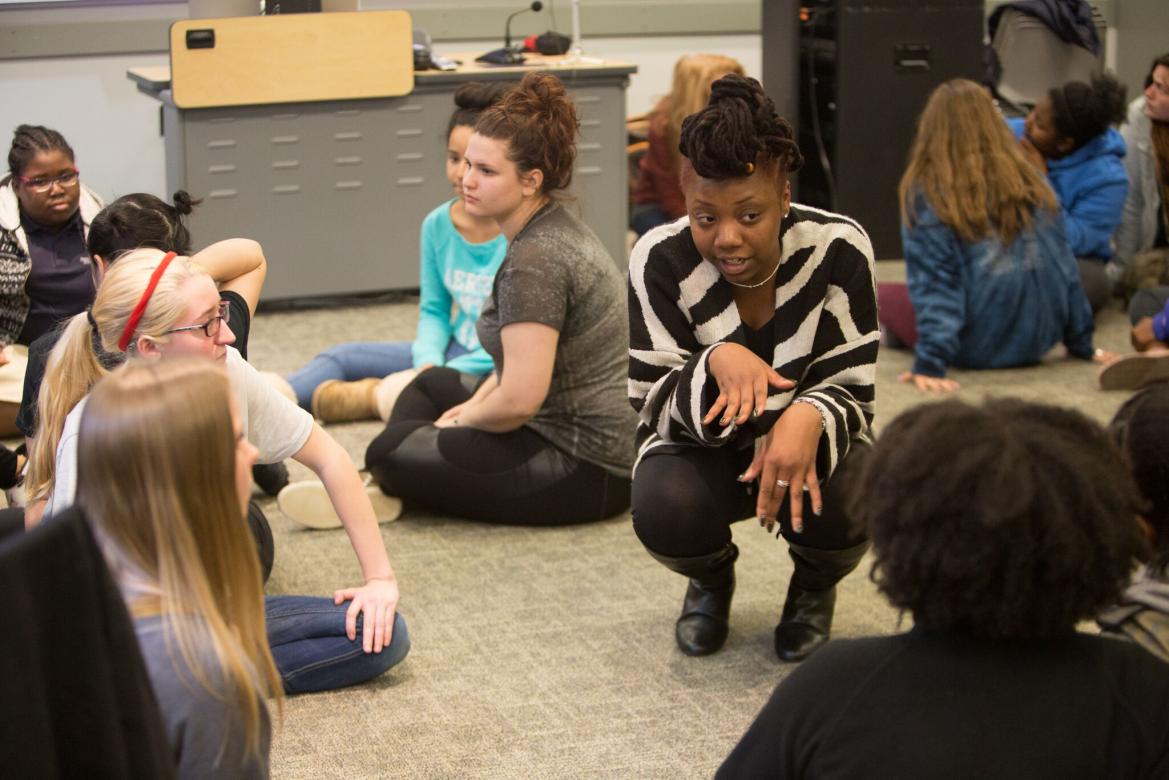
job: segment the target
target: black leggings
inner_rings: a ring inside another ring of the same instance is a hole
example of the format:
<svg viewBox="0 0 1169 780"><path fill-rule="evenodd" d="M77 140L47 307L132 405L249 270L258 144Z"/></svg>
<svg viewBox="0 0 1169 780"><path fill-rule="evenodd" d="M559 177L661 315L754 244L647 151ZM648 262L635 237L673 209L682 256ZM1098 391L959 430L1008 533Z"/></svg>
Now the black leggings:
<svg viewBox="0 0 1169 780"><path fill-rule="evenodd" d="M501 435L466 427L435 428L431 423L448 409L469 399L478 379L441 366L422 372L399 396L385 430L372 441L366 452L366 466L383 491L428 511L491 523L552 526L594 521L619 514L630 506L630 480L612 475L600 467L568 455L526 426Z"/></svg>
<svg viewBox="0 0 1169 780"><path fill-rule="evenodd" d="M757 481L748 485L737 481L737 476L747 469L753 457L753 448L741 449L691 447L676 453L651 451L638 466L633 479L632 504L633 527L638 537L649 550L665 556L685 558L707 555L723 548L732 540L730 524L755 515ZM849 548L865 540L865 532L850 522L846 512L848 472L855 468L866 446L854 441L848 454L829 480L821 485L823 509L819 517L812 514L807 493L804 498L805 513L802 533L795 533L790 526L790 505L785 495L777 517L783 536L793 544L831 550Z"/></svg>

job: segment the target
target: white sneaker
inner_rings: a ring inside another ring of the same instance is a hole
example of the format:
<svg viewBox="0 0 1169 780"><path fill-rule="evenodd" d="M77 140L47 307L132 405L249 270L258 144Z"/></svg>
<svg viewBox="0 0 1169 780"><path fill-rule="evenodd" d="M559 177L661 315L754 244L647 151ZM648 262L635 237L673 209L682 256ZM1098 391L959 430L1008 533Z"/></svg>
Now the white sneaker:
<svg viewBox="0 0 1169 780"><path fill-rule="evenodd" d="M286 517L306 527L317 529L328 529L340 527L341 521L323 484L316 480L305 480L291 483L281 490L277 498L278 507ZM402 504L400 499L384 494L377 485L367 484L365 488L379 523L392 522L402 514Z"/></svg>

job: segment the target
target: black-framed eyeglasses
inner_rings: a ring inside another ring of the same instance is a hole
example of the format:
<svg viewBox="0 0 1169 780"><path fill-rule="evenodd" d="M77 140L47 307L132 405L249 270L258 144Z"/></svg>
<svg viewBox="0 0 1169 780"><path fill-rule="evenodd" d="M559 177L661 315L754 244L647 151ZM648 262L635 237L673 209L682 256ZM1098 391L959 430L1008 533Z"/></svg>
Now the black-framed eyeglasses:
<svg viewBox="0 0 1169 780"><path fill-rule="evenodd" d="M53 176L39 176L30 178L23 176L16 177L22 184L37 193L47 193L55 182L63 187L70 187L76 185L79 179L79 171L76 167L66 172Z"/></svg>
<svg viewBox="0 0 1169 780"><path fill-rule="evenodd" d="M166 334L201 330L207 338L214 338L218 336L221 329L221 323L229 323L230 319L230 309L227 301L220 301L218 308L218 314L205 323L175 328L165 331Z"/></svg>

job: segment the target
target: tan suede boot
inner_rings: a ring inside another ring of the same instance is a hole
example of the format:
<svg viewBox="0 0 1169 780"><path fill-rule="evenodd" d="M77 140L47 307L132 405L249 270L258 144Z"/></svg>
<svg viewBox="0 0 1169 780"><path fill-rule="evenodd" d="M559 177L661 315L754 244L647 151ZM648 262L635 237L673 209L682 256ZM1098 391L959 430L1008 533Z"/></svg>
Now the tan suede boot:
<svg viewBox="0 0 1169 780"><path fill-rule="evenodd" d="M377 407L374 392L381 380L377 378L368 378L351 382L345 382L341 380L326 380L315 388L311 400L312 415L324 423L344 422L377 419Z"/></svg>

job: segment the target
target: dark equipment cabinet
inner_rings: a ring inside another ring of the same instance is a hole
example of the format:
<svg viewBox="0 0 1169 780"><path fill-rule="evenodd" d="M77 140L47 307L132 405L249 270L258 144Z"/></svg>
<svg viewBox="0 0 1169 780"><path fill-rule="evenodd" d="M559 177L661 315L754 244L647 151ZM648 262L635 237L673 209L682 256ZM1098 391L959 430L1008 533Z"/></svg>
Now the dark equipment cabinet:
<svg viewBox="0 0 1169 780"><path fill-rule="evenodd" d="M931 91L940 83L958 77L981 80L982 68L984 5L980 0L810 0L800 3L789 0L766 1L763 7L763 68L765 88L795 128L806 162L795 183L795 199L801 203L839 212L856 219L870 235L877 259L901 257L897 187L906 164L918 117Z"/></svg>

